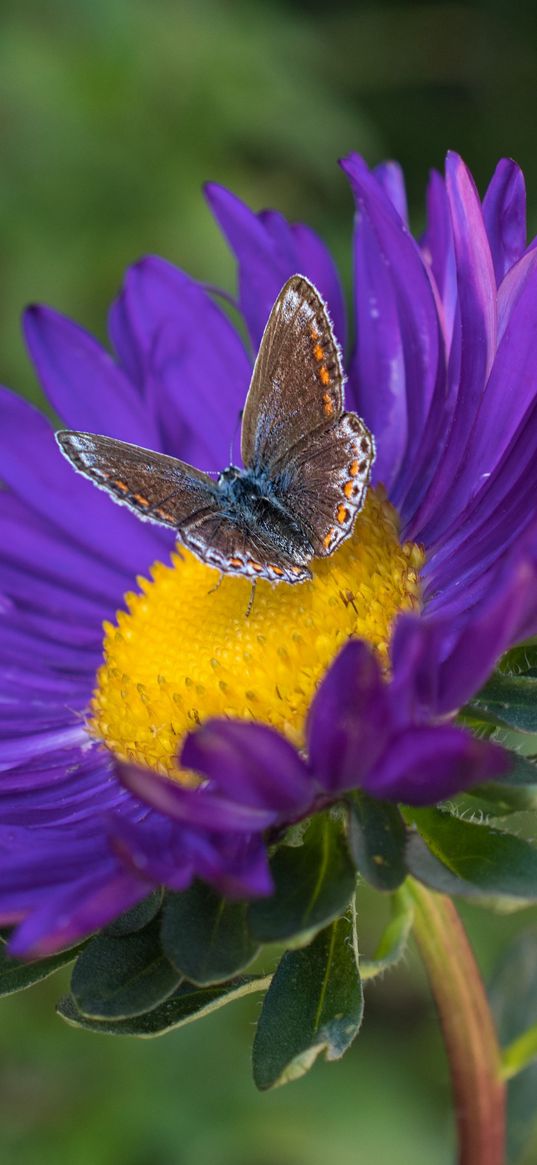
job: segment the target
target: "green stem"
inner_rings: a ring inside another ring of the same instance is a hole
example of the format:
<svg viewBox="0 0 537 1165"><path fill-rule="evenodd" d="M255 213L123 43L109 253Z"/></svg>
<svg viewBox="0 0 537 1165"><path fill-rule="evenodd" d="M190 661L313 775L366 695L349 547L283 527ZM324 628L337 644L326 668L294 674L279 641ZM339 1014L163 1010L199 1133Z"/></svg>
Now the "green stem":
<svg viewBox="0 0 537 1165"><path fill-rule="evenodd" d="M442 1028L451 1074L458 1138L458 1165L505 1165L505 1085L502 1075L501 1054L483 983L463 926L451 898L428 890L419 882L409 879L408 883L415 905L414 933L426 968Z"/></svg>

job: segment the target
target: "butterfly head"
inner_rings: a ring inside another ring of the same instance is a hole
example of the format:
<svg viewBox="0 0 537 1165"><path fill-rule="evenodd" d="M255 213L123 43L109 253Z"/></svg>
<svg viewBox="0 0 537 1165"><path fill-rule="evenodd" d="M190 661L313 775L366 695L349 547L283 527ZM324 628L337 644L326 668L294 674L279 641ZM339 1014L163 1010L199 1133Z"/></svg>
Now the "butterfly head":
<svg viewBox="0 0 537 1165"><path fill-rule="evenodd" d="M242 475L242 470L234 465L230 465L218 475L218 485L225 485L233 482Z"/></svg>

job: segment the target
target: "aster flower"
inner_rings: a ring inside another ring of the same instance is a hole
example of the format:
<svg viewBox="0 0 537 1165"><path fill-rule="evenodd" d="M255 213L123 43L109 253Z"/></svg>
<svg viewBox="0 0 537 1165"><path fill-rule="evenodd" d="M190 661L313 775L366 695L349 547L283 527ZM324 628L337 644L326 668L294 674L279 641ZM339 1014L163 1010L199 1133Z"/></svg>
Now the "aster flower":
<svg viewBox="0 0 537 1165"><path fill-rule="evenodd" d="M0 920L21 925L12 942L13 953L45 954L105 924L163 882L178 891L200 876L227 894L257 895L271 891L260 831L307 813L356 784L383 798L430 804L501 769L497 750L442 722L475 694L504 650L537 627L535 504L535 374L531 357L535 322L535 250L523 250L523 184L514 163L501 163L482 206L462 160L450 155L445 178L432 178L427 232L418 244L405 226L402 180L393 165L371 173L358 157L343 163L358 205L355 243L357 344L348 368L347 406L357 410L375 434L378 454L373 485L352 536L334 557L315 563L313 583L293 588L260 584L252 617L245 620L249 583L228 577L215 593L213 571L186 552L175 553L170 535L113 506L60 459L46 418L4 389L1 399L0 472L6 487L0 497L4 555L0 570L2 673ZM99 432L178 456L206 470L224 467L251 373L251 358L233 325L207 290L163 260L149 257L130 270L110 316L111 358L84 330L47 308L30 308L24 320L27 345L53 409L70 428ZM273 211L256 216L227 191L211 185L207 197L239 260L239 303L255 353L270 306L285 279L297 270L311 278L328 302L337 336L345 343L344 301L333 264L322 242L305 226L291 226ZM333 696L350 667L361 695L334 732ZM366 640L375 656L349 650L325 682L310 717L309 759L303 760L308 709L330 665L349 638ZM281 759L281 780L260 799L261 754L270 748ZM368 700L386 735L360 752ZM212 724L188 740L179 769L176 757L187 734L210 719L224 717L258 724ZM188 792L192 768L211 779L208 787ZM139 775L140 766L174 778L175 786ZM217 777L209 755L226 760Z"/></svg>

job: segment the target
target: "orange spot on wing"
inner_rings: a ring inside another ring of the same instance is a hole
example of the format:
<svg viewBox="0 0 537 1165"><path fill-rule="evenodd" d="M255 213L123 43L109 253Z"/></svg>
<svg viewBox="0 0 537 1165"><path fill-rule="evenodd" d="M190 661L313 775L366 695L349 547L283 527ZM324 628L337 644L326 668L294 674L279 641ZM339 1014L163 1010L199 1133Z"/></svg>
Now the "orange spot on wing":
<svg viewBox="0 0 537 1165"><path fill-rule="evenodd" d="M129 489L127 485L123 481L119 480L114 480L110 483L124 493L128 493Z"/></svg>
<svg viewBox="0 0 537 1165"><path fill-rule="evenodd" d="M173 515L163 509L159 507L154 510L155 515L162 519L162 520L174 523L175 519Z"/></svg>
<svg viewBox="0 0 537 1165"><path fill-rule="evenodd" d="M327 417L331 417L334 413L334 404L332 399L329 393L325 392L322 398L322 404L323 414Z"/></svg>
<svg viewBox="0 0 537 1165"><path fill-rule="evenodd" d="M319 333L316 329L316 328L312 326L310 330L310 334L311 338L314 342L318 340L320 337L319 338Z"/></svg>
<svg viewBox="0 0 537 1165"><path fill-rule="evenodd" d="M229 559L229 565L236 569L240 569L243 565L243 560L237 557L233 557Z"/></svg>
<svg viewBox="0 0 537 1165"><path fill-rule="evenodd" d="M284 573L284 572L281 568L274 564L269 564L269 568L273 573L279 577L283 577Z"/></svg>
<svg viewBox="0 0 537 1165"><path fill-rule="evenodd" d="M359 465L358 460L353 460L349 468L349 472L351 477L357 476L359 472Z"/></svg>
<svg viewBox="0 0 537 1165"><path fill-rule="evenodd" d="M323 540L323 545L325 549L328 549L336 533L336 531L332 526L328 531Z"/></svg>
<svg viewBox="0 0 537 1165"><path fill-rule="evenodd" d="M262 571L263 569L262 565L259 563L253 560L248 560L248 566L258 573Z"/></svg>
<svg viewBox="0 0 537 1165"><path fill-rule="evenodd" d="M143 507L147 507L150 505L150 501L144 496L138 493L132 495L134 501Z"/></svg>
<svg viewBox="0 0 537 1165"><path fill-rule="evenodd" d="M321 366L319 370L320 379L323 385L328 385L331 379L328 370L325 366Z"/></svg>
<svg viewBox="0 0 537 1165"><path fill-rule="evenodd" d="M316 360L319 362L323 359L323 349L320 344L315 344L313 350L313 354Z"/></svg>
<svg viewBox="0 0 537 1165"><path fill-rule="evenodd" d="M337 509L336 513L336 517L339 524L344 524L350 517L350 513L348 509L344 504L340 504Z"/></svg>
<svg viewBox="0 0 537 1165"><path fill-rule="evenodd" d="M345 496L349 499L353 497L354 492L355 488L354 482L352 480L348 480L343 487L343 492Z"/></svg>

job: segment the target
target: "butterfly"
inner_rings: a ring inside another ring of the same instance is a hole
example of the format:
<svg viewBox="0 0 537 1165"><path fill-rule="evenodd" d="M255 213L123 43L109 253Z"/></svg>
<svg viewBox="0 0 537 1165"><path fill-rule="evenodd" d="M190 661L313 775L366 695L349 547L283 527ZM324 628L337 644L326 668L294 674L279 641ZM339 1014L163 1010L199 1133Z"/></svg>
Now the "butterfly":
<svg viewBox="0 0 537 1165"><path fill-rule="evenodd" d="M318 291L304 276L296 274L287 281L274 303L262 338L242 416L241 451L244 468L229 465L217 479L173 457L103 436L61 429L56 435L61 450L76 470L141 517L174 529L180 541L205 563L225 573L294 584L310 579L312 558L329 556L349 537L365 498L375 454L374 439L357 414L344 411L343 390L345 381L340 352L325 305Z"/></svg>

